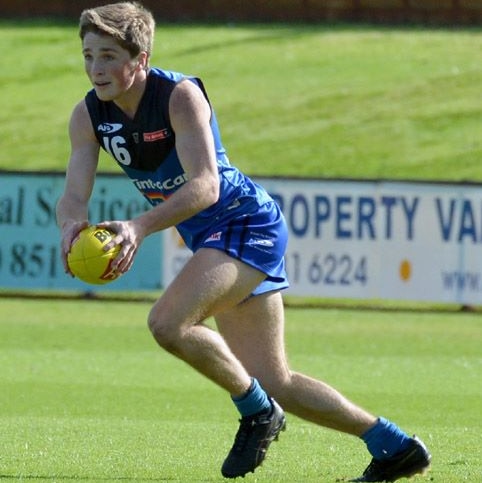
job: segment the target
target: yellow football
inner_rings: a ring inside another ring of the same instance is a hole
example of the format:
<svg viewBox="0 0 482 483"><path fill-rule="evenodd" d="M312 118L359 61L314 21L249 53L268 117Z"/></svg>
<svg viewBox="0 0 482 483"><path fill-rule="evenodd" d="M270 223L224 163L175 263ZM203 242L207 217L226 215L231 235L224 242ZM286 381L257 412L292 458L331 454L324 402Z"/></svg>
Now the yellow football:
<svg viewBox="0 0 482 483"><path fill-rule="evenodd" d="M119 275L112 271L111 265L112 261L116 256L120 250L120 244L107 251L104 250L105 245L109 243L115 235L107 229L94 226L89 226L81 231L73 240L67 258L69 268L74 276L87 283L99 285L108 283L116 279Z"/></svg>

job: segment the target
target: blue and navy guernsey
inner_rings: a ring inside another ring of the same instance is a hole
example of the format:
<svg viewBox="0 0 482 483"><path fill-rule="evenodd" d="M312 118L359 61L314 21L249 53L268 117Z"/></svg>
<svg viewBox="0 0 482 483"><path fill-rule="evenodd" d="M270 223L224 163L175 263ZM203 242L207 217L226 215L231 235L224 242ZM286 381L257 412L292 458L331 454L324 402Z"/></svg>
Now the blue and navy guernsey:
<svg viewBox="0 0 482 483"><path fill-rule="evenodd" d="M176 148L176 142L169 115L169 100L172 92L178 82L187 79L198 86L209 103L204 85L199 78L186 76L181 73L151 68L148 73L145 91L134 118L130 118L112 101L99 101L94 89L88 92L85 99L96 137L101 147L112 156L142 194L154 206L166 200L188 180L180 162ZM286 244L286 236L283 225L284 221L279 209L265 190L230 164L222 143L215 113L211 106L211 118L210 123L214 140L220 183L220 193L218 201L213 205L180 223L176 227L187 246L194 251L201 246L206 246L205 242L220 243L216 239L223 225L232 224L231 233L236 232L232 220L242 217L245 227L236 246L228 246L231 242L225 239L224 250L236 257L244 260L280 280L285 279L283 255ZM257 213L258 221L262 211L265 212L266 220L257 225L259 229L255 235L250 235L248 217ZM258 262L244 257L239 251L251 246L255 259L259 255L272 259ZM280 242L268 250L266 238ZM265 234L261 225L272 226L272 232Z"/></svg>

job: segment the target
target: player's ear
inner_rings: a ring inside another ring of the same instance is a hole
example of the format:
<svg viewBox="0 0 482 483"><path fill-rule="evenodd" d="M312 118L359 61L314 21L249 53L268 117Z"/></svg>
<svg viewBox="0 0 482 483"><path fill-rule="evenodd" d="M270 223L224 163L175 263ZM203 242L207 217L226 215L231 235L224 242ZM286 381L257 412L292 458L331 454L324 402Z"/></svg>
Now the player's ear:
<svg viewBox="0 0 482 483"><path fill-rule="evenodd" d="M140 67L141 70L146 70L148 67L148 63L149 57L147 52L143 51L142 51L138 54L137 59L137 66Z"/></svg>

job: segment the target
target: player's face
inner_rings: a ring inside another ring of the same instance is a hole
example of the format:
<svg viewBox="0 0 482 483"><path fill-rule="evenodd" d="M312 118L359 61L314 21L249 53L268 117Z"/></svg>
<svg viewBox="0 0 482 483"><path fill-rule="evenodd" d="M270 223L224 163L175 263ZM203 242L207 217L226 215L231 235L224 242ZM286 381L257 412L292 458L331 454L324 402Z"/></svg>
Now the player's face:
<svg viewBox="0 0 482 483"><path fill-rule="evenodd" d="M83 53L86 72L94 88L99 99L103 101L110 101L119 99L127 92L134 82L136 72L139 66L137 59L133 59L128 51L122 48L112 37L105 35L100 35L90 32L85 35L83 42Z"/></svg>

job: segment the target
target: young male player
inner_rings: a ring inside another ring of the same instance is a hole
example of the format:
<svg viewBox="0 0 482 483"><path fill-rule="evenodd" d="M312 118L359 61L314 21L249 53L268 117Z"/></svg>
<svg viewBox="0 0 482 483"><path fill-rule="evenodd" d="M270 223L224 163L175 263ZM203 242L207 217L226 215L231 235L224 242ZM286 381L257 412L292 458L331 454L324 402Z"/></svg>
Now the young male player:
<svg viewBox="0 0 482 483"><path fill-rule="evenodd" d="M71 154L67 171L65 189L57 207L57 219L62 232L62 253L65 270L69 272L66 259L73 238L88 222L88 204L94 183L100 147L109 152L145 198L151 202L152 208L140 216L127 220L107 220L100 224L116 233L114 241L105 248L121 244L121 250L112 267L121 273L130 269L144 237L175 225L194 255L152 308L147 322L158 344L224 389L231 397L241 414L240 426L233 445L222 466L222 474L228 478L243 476L261 464L270 444L285 427L285 410L314 423L362 438L373 458L363 475L352 481L390 481L424 471L430 465L430 455L419 439L410 437L394 424L383 418L377 418L351 402L327 384L290 370L284 350L284 316L281 290L288 286L284 265L287 231L282 213L267 192L230 164L221 140L214 112L201 79L149 67L155 25L152 15L138 3L122 2L85 10L79 20L85 69L93 88L74 108L70 123ZM204 322L211 315L215 320L219 331L211 330Z"/></svg>

